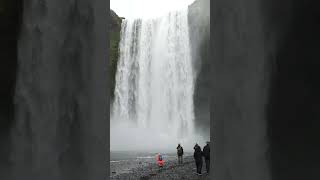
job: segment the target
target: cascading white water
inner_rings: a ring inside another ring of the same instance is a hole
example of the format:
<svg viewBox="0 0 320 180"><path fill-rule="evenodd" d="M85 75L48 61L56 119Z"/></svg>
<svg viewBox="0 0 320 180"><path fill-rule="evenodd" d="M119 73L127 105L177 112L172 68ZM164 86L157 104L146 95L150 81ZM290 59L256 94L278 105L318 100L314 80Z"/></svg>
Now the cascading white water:
<svg viewBox="0 0 320 180"><path fill-rule="evenodd" d="M148 19L124 20L122 24L120 46L120 55L118 63L116 76L115 99L112 106L111 115L111 149L175 149L173 146L180 142L191 147L195 142L195 135L193 134L194 122L193 98L195 74L192 67L189 35L187 10L182 10L167 14L166 16L155 19Z"/></svg>

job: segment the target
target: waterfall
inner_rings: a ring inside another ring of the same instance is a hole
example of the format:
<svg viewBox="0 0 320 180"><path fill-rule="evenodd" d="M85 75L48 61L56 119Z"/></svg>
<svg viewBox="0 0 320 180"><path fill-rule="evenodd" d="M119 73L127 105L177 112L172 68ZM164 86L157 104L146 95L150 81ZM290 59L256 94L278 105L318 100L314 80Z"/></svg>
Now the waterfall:
<svg viewBox="0 0 320 180"><path fill-rule="evenodd" d="M166 147L171 148L178 143L189 143L191 147L191 139L194 138L193 130L194 126L194 108L193 99L195 74L192 66L189 36L187 9L169 13L165 16L154 19L146 19L123 20L121 27L120 53L116 75L115 99L111 107L111 149L119 147L132 148L164 148Z"/></svg>

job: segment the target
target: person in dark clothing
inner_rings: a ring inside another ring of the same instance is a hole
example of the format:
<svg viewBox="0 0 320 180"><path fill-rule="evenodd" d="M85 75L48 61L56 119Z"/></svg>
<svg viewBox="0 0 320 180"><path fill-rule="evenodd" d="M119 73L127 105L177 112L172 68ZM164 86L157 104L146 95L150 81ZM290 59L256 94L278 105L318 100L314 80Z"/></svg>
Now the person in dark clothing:
<svg viewBox="0 0 320 180"><path fill-rule="evenodd" d="M206 145L203 149L203 155L205 160L206 168L206 172L209 173L210 167L210 148L209 143L208 141Z"/></svg>
<svg viewBox="0 0 320 180"><path fill-rule="evenodd" d="M177 151L178 159L178 163L181 164L183 163L183 149L181 145L179 143L177 149L176 147Z"/></svg>
<svg viewBox="0 0 320 180"><path fill-rule="evenodd" d="M197 143L194 147L194 157L197 169L197 174L200 175L201 175L202 163L203 163L202 160L202 153L201 148Z"/></svg>

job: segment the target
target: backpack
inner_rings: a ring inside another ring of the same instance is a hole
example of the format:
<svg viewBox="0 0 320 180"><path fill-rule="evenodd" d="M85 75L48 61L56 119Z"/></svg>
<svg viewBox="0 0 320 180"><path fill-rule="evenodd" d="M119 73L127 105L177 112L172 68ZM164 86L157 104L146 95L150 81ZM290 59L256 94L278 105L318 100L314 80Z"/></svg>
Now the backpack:
<svg viewBox="0 0 320 180"><path fill-rule="evenodd" d="M159 161L162 161L163 159L162 155L159 155Z"/></svg>
<svg viewBox="0 0 320 180"><path fill-rule="evenodd" d="M179 147L178 150L178 154L181 155L183 154L183 150L182 147Z"/></svg>

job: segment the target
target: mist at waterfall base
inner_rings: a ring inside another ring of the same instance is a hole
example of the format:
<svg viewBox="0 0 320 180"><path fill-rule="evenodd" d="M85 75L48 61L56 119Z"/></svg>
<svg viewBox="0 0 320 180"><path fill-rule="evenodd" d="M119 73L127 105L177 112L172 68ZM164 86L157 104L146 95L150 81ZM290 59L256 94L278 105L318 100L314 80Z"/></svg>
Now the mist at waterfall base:
<svg viewBox="0 0 320 180"><path fill-rule="evenodd" d="M146 19L124 20L122 24L120 46L120 54L116 76L115 98L113 104L111 104L111 113L110 117L111 121L110 147L111 151L141 151L168 152L175 151L178 143L181 143L186 151L192 151L195 143L199 143L202 147L210 137L203 137L195 133L195 126L193 97L196 74L193 69L190 48L187 9L179 11L173 11L162 17L154 19Z"/></svg>

